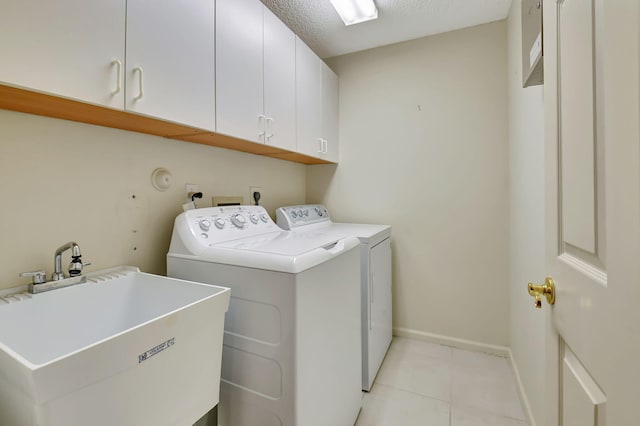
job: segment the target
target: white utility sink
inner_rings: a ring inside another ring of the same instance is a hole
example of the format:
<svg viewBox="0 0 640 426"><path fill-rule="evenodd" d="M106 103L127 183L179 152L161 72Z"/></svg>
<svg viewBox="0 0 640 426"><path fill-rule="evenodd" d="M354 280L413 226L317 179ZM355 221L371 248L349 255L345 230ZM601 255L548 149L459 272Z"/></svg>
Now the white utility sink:
<svg viewBox="0 0 640 426"><path fill-rule="evenodd" d="M0 425L23 426L135 426L150 425L184 426L191 425L218 403L224 320L230 297L229 289L143 273L136 268L119 267L87 274L87 283L36 294L10 304L0 299Z"/></svg>

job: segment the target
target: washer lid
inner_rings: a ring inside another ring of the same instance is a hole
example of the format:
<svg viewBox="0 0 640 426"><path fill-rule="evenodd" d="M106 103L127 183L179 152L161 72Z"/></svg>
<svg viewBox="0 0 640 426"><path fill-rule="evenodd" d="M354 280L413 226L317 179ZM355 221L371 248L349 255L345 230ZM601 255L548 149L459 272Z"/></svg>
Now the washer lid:
<svg viewBox="0 0 640 426"><path fill-rule="evenodd" d="M240 250L250 252L255 252L285 256L295 257L319 248L326 248L334 245L344 237L332 233L314 232L304 233L282 232L277 232L255 237L245 238L211 245L212 248L220 248Z"/></svg>
<svg viewBox="0 0 640 426"><path fill-rule="evenodd" d="M352 236L340 239L330 238L326 235L318 235L308 239L307 236L290 234L287 238L270 235L211 245L198 255L189 255L174 253L169 253L167 257L182 258L205 262L296 274L326 262L351 250L356 250L359 245L358 239Z"/></svg>

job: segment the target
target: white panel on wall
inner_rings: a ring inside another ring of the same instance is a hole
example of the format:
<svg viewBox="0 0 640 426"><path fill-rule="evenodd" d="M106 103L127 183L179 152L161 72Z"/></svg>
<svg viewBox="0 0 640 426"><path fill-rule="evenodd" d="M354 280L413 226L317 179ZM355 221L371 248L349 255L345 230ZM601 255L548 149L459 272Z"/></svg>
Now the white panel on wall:
<svg viewBox="0 0 640 426"><path fill-rule="evenodd" d="M560 138L561 149L562 211L562 233L564 241L589 253L596 253L596 221L594 156L595 144L594 114L593 44L584 40L591 41L593 37L592 29L593 21L591 1L581 0L565 0L560 4L559 47L559 54L565 58L560 69L559 88L559 119L562 124Z"/></svg>
<svg viewBox="0 0 640 426"><path fill-rule="evenodd" d="M562 367L562 399L564 408L562 422L562 426L600 426L605 425L605 410L607 398L599 387L594 381L587 371L570 349L565 346Z"/></svg>

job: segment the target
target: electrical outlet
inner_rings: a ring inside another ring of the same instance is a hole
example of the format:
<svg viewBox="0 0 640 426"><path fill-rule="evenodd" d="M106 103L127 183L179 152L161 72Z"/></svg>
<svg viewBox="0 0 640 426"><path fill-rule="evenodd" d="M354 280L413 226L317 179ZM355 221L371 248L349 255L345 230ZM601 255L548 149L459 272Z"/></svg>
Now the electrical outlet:
<svg viewBox="0 0 640 426"><path fill-rule="evenodd" d="M253 197L254 192L258 192L262 195L259 201L263 201L263 195L261 187L254 186L250 186L248 204L251 205L255 205L256 203L254 196ZM257 203L260 204L260 203L261 202Z"/></svg>
<svg viewBox="0 0 640 426"><path fill-rule="evenodd" d="M185 198L187 202L191 202L191 198L190 193L193 193L198 192L198 185L196 184L191 184L187 183L186 185L185 183Z"/></svg>

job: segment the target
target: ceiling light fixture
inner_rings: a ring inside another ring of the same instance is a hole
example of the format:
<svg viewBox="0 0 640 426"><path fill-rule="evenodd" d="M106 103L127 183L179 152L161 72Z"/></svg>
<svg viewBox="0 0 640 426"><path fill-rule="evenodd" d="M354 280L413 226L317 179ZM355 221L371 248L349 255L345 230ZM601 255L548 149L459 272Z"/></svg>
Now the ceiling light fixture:
<svg viewBox="0 0 640 426"><path fill-rule="evenodd" d="M375 19L378 17L378 12L373 0L329 0L347 26Z"/></svg>

